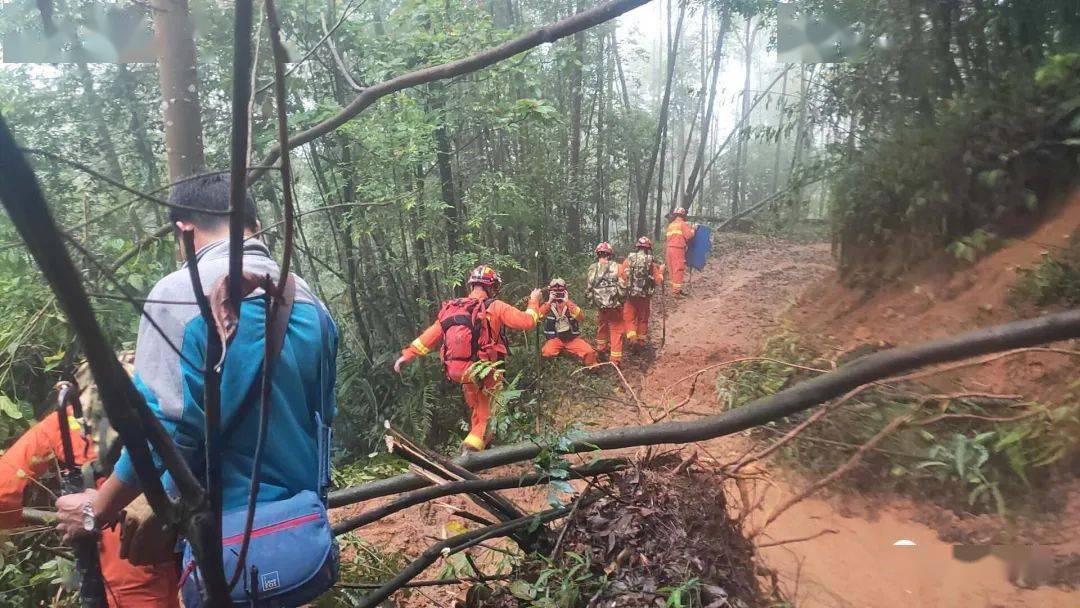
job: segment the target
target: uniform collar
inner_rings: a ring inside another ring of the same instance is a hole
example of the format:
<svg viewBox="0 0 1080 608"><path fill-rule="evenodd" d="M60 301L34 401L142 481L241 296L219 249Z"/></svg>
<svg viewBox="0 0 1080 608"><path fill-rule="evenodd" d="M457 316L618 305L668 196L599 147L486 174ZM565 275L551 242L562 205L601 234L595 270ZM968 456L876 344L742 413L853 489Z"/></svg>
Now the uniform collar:
<svg viewBox="0 0 1080 608"><path fill-rule="evenodd" d="M223 239L206 245L196 252L195 258L197 262L214 259L227 258L229 254L229 244L228 239ZM244 256L253 255L258 256L269 257L269 250L260 240L250 239L245 242L243 250ZM183 268L187 268L187 262L185 262Z"/></svg>

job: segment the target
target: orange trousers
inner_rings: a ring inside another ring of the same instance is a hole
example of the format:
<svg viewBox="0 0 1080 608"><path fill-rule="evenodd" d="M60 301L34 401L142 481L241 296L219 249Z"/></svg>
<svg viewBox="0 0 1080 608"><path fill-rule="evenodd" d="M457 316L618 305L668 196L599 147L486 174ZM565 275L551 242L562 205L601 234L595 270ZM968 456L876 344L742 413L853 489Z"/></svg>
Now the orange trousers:
<svg viewBox="0 0 1080 608"><path fill-rule="evenodd" d="M648 328L651 311L651 298L647 296L629 296L626 301L623 310L623 321L627 340L632 344L643 344L647 339Z"/></svg>
<svg viewBox="0 0 1080 608"><path fill-rule="evenodd" d="M495 392L499 390L501 383L501 376L496 373L492 373L478 382L466 382L461 385L465 400L471 412L470 431L462 444L477 451L484 450L489 440L488 431L488 423L491 412L491 400Z"/></svg>
<svg viewBox="0 0 1080 608"><path fill-rule="evenodd" d="M672 289L674 294L680 294L682 291L686 270L686 249L677 247L668 247L666 250L666 264L671 273Z"/></svg>
<svg viewBox="0 0 1080 608"><path fill-rule="evenodd" d="M586 341L579 336L567 341L557 337L547 340L542 347L541 353L543 357L548 358L555 357L565 350L581 359L586 366L592 365L596 364L597 358L595 349Z"/></svg>
<svg viewBox="0 0 1080 608"><path fill-rule="evenodd" d="M119 557L120 539L120 525L103 531L100 542L100 563L103 577L105 580L109 606L113 608L143 607L152 608L179 608L180 604L178 591L179 583L179 568L175 562L171 561L149 566L135 566L126 560Z"/></svg>
<svg viewBox="0 0 1080 608"><path fill-rule="evenodd" d="M611 361L618 364L622 358L623 323L623 308L613 308L611 309L599 309L598 314L598 326L596 340L598 352L609 352Z"/></svg>

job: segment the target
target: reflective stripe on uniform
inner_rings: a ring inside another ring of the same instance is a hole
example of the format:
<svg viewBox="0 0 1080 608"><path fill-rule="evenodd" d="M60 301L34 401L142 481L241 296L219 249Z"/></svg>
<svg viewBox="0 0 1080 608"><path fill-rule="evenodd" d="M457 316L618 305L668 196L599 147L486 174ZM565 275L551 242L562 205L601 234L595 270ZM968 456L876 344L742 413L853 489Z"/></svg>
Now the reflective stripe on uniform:
<svg viewBox="0 0 1080 608"><path fill-rule="evenodd" d="M463 440L463 444L464 444L475 449L479 452L485 448L485 444L484 440L471 433Z"/></svg>
<svg viewBox="0 0 1080 608"><path fill-rule="evenodd" d="M526 309L526 313L530 315L533 319L534 323L539 321L539 316L538 312L531 308Z"/></svg>
<svg viewBox="0 0 1080 608"><path fill-rule="evenodd" d="M682 234L681 230L672 230L666 232L666 236L669 237L673 236L680 235Z"/></svg>
<svg viewBox="0 0 1080 608"><path fill-rule="evenodd" d="M626 337L631 340L633 340L637 338L637 332L632 330L626 333Z"/></svg>
<svg viewBox="0 0 1080 608"><path fill-rule="evenodd" d="M419 338L413 340L410 346L418 352L422 357L430 353L430 349L421 342Z"/></svg>

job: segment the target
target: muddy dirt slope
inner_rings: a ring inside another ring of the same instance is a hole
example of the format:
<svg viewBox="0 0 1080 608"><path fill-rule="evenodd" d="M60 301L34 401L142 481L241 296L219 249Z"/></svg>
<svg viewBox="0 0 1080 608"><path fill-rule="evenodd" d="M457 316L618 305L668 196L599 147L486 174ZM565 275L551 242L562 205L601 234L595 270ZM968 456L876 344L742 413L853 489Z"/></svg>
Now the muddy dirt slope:
<svg viewBox="0 0 1080 608"><path fill-rule="evenodd" d="M940 539L940 530L917 522L926 518L920 505L886 497L834 497L802 501L771 524L759 540L763 544L827 533L811 540L761 549L764 561L777 571L782 586L798 607L868 606L888 608L967 606L1063 607L1080 605L1076 592L1050 587L1023 589L1007 581L1005 563L994 557L970 564L952 559L952 544ZM888 338L897 345L978 324L970 319L933 320L937 325L923 331L906 333L894 314L877 318L859 308L858 297L842 292L833 280L828 245L798 245L779 240L733 235L717 235L718 253L705 271L694 275L691 296L669 307L666 343L636 385L646 402L680 403L686 396L688 382L672 387L672 383L711 363L758 353L766 337L782 328L796 301L800 302L797 318L806 321L810 331L850 346L859 339L841 340L842 332L861 327L863 333L889 327ZM804 484L781 470L767 470L769 482L755 486L751 504L760 500L760 516ZM737 436L707 442L699 447L719 461L731 461L746 452L749 439ZM684 411L716 413L715 374L705 374ZM1075 538L1080 496L1073 496L1060 530L1060 542ZM622 408L604 423L635 423L634 413ZM1005 251L1001 255L1016 265L1038 257L1038 250L1027 256ZM826 318L840 309L850 317L833 328ZM981 266L972 270L975 282L992 271ZM884 295L870 305L888 308ZM969 302L979 298L971 284ZM1067 230L1055 223L1052 229L1063 233ZM692 420L693 413L675 416Z"/></svg>

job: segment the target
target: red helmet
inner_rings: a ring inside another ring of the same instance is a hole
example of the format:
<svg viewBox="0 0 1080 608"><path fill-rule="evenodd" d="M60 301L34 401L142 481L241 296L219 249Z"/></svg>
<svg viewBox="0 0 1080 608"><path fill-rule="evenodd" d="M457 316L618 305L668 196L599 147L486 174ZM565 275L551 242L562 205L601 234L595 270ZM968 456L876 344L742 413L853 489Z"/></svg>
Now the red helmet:
<svg viewBox="0 0 1080 608"><path fill-rule="evenodd" d="M646 236L642 236L637 240L636 247L639 249L651 249L653 245L651 239Z"/></svg>
<svg viewBox="0 0 1080 608"><path fill-rule="evenodd" d="M600 242L596 247L594 252L598 255L603 254L608 255L612 255L612 249L611 245L607 242Z"/></svg>
<svg viewBox="0 0 1080 608"><path fill-rule="evenodd" d="M677 207L672 213L672 215L680 217L686 217L687 213L687 210L683 207Z"/></svg>
<svg viewBox="0 0 1080 608"><path fill-rule="evenodd" d="M480 265L471 272L467 282L468 286L481 285L488 289L492 293L497 292L502 283L502 279L494 269L486 265Z"/></svg>

